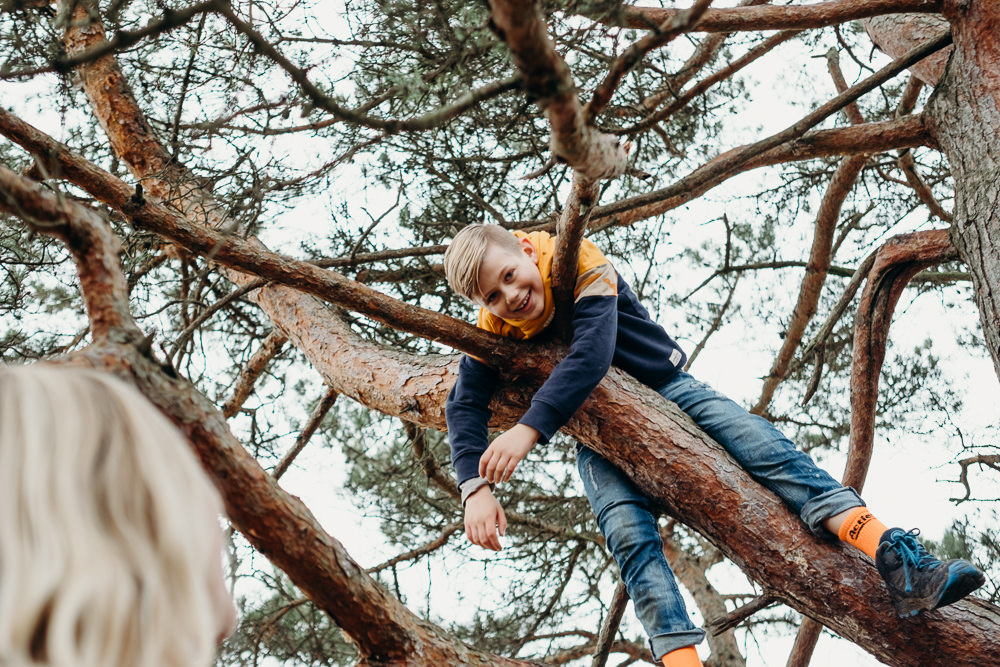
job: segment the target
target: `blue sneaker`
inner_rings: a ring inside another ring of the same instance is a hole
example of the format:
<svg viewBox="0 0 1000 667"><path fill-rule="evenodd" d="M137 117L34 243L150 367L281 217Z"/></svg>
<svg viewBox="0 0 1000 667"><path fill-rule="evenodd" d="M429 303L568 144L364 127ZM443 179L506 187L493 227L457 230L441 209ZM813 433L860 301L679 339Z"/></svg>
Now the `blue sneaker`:
<svg viewBox="0 0 1000 667"><path fill-rule="evenodd" d="M899 528L891 528L882 535L876 554L876 567L885 581L891 598L898 614L902 618L916 615L922 611L939 608L959 600L981 586L985 581L984 573L967 561L960 559L942 561L932 556L916 538L919 533L916 529L907 532Z"/></svg>

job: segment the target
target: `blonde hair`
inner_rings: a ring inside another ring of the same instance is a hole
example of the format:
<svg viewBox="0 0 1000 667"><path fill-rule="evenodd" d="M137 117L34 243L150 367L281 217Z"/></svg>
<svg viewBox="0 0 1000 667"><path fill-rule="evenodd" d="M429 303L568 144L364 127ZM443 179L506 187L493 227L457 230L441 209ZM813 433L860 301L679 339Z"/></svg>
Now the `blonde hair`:
<svg viewBox="0 0 1000 667"><path fill-rule="evenodd" d="M509 231L495 224L473 224L465 227L457 233L445 253L444 260L444 268L447 280L452 290L471 300L479 293L479 273L482 262L491 244L513 253L521 252L518 238Z"/></svg>
<svg viewBox="0 0 1000 667"><path fill-rule="evenodd" d="M0 666L50 665L54 667L206 667L212 663L220 630L218 603L213 601L211 581L215 573L221 587L220 499L182 435L139 393L111 376L84 369L42 364L0 369Z"/></svg>

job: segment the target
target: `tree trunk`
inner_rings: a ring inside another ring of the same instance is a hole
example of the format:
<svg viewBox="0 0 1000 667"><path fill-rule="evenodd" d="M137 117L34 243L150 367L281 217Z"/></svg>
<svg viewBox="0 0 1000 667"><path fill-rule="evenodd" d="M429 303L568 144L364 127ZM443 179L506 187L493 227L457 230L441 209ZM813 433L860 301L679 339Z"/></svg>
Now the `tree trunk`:
<svg viewBox="0 0 1000 667"><path fill-rule="evenodd" d="M954 38L954 52L945 74L928 104L929 128L948 157L955 181L955 209L950 238L972 274L975 297L987 346L993 359L995 370L1000 378L1000 229L1000 83L1000 4L993 0L949 0L945 5L945 15L951 24Z"/></svg>

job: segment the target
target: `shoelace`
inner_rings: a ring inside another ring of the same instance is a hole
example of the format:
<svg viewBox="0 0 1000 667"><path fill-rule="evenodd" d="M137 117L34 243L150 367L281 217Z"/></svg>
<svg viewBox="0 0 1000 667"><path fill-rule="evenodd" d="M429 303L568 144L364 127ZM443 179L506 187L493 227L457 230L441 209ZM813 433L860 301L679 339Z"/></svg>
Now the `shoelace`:
<svg viewBox="0 0 1000 667"><path fill-rule="evenodd" d="M905 533L897 534L890 543L889 548L895 550L902 560L905 579L905 592L912 592L912 584L910 576L911 568L921 570L938 561L923 547L916 538L919 533L919 529L913 529Z"/></svg>

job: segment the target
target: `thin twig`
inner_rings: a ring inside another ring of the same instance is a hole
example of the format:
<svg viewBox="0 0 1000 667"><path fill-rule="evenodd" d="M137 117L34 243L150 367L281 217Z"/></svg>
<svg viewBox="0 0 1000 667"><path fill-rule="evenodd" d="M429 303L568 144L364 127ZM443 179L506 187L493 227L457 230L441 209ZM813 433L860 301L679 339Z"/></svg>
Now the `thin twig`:
<svg viewBox="0 0 1000 667"><path fill-rule="evenodd" d="M312 413L306 425L301 432L292 448L283 456L272 472L272 476L277 480L283 475L308 443L335 402L339 394L335 389L328 388Z"/></svg>
<svg viewBox="0 0 1000 667"><path fill-rule="evenodd" d="M418 131L432 129L443 125L468 109L485 100L519 88L521 84L521 76L516 76L482 86L459 97L447 107L442 107L422 116L410 119L384 119L343 107L323 92L310 80L304 70L296 66L248 23L244 21L228 5L218 10L236 29L247 38L256 50L271 60L287 73L314 105L347 122L380 130L391 134L403 131Z"/></svg>
<svg viewBox="0 0 1000 667"><path fill-rule="evenodd" d="M726 615L720 618L714 619L706 622L706 626L708 626L713 634L717 635L736 627L742 623L751 616L778 602L776 597L769 595L762 595L757 597Z"/></svg>
<svg viewBox="0 0 1000 667"><path fill-rule="evenodd" d="M605 667L609 654L629 600L629 596L624 583L620 580L616 586L608 612L600 630L594 651L594 655L591 667Z"/></svg>

